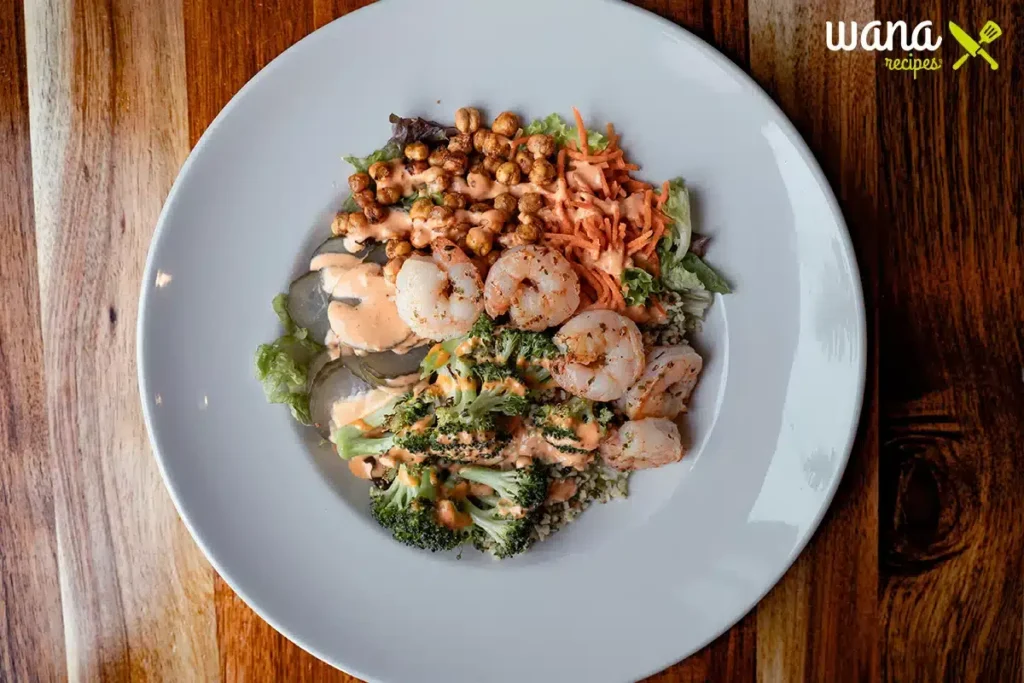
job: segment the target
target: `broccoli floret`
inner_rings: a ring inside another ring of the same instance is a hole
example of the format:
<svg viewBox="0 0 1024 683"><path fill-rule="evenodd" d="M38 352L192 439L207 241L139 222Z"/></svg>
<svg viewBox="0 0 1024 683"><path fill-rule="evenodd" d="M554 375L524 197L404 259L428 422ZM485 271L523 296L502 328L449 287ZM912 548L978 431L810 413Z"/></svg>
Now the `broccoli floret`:
<svg viewBox="0 0 1024 683"><path fill-rule="evenodd" d="M487 546L481 542L486 536L492 542L488 550L497 557L503 559L517 555L525 551L531 543L531 534L534 524L530 516L516 518L504 515L498 507L480 508L467 499L465 505L468 512L474 523L473 532L476 537L475 544L482 549Z"/></svg>
<svg viewBox="0 0 1024 683"><path fill-rule="evenodd" d="M438 522L435 509L436 489L431 480L434 468L410 466L403 464L389 486L383 490L374 488L371 492L371 511L378 523L391 532L395 540L411 546L432 551L444 551L459 546L465 539L464 534L445 527Z"/></svg>
<svg viewBox="0 0 1024 683"><path fill-rule="evenodd" d="M495 327L492 319L485 314L481 314L470 330L466 337L470 339L487 339L493 335Z"/></svg>
<svg viewBox="0 0 1024 683"><path fill-rule="evenodd" d="M609 406L578 397L574 397L562 403L542 405L534 414L534 422L545 437L566 453L583 452L583 449L576 448L563 442L574 442L579 441L579 437L574 428L577 424L597 422L602 432L614 416Z"/></svg>
<svg viewBox="0 0 1024 683"><path fill-rule="evenodd" d="M422 393L417 396L409 394L396 405L392 415L389 420L389 429L394 432L399 432L410 427L428 415L435 406L433 402L427 394Z"/></svg>
<svg viewBox="0 0 1024 683"><path fill-rule="evenodd" d="M525 397L526 389L515 377L513 373L506 367L490 363L474 367L474 373L482 379L484 383L476 399L469 407L470 412L475 415L482 415L488 413L501 413L509 416L524 415L529 409L530 405Z"/></svg>
<svg viewBox="0 0 1024 683"><path fill-rule="evenodd" d="M404 432L394 436L394 445L416 455L429 456L435 453L438 449L437 441L428 433L420 433Z"/></svg>
<svg viewBox="0 0 1024 683"><path fill-rule="evenodd" d="M378 455L387 451L394 445L392 435L386 433L381 436L373 437L366 436L369 432L362 426L365 425L374 431L384 426L392 412L402 399L398 398L392 400L360 421L360 426L352 425L343 426L334 433L334 441L340 456L347 460L355 457L371 455Z"/></svg>
<svg viewBox="0 0 1024 683"><path fill-rule="evenodd" d="M506 366L491 362L483 362L472 367L472 372L483 382L499 382L506 379L515 377L515 374Z"/></svg>
<svg viewBox="0 0 1024 683"><path fill-rule="evenodd" d="M469 467L459 470L459 476L465 479L490 486L498 496L524 508L533 509L542 504L547 497L548 479L546 471L541 466L533 465L529 467L505 471L479 467Z"/></svg>
<svg viewBox="0 0 1024 683"><path fill-rule="evenodd" d="M477 346L486 346L494 333L494 321L485 314L481 314L466 335L445 341L434 345L421 363L421 377L426 378L457 359L456 351L465 344L470 348Z"/></svg>

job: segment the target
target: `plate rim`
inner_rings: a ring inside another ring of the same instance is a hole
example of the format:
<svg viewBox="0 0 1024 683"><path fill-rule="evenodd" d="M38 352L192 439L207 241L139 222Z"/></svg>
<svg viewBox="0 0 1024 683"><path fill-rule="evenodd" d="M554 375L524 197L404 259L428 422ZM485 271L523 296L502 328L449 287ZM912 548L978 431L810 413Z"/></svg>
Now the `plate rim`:
<svg viewBox="0 0 1024 683"><path fill-rule="evenodd" d="M728 618L723 628L710 634L695 647L640 674L641 679L662 672L698 652L731 629L757 607L764 598L781 580L817 535L844 477L864 416L869 351L863 279L852 237L835 192L809 145L785 112L755 79L719 50L686 28L641 7L619 0L600 0L591 4L602 11L611 6L623 9L641 22L648 21L679 38L727 73L765 105L810 171L837 225L838 236L849 264L856 321L855 349L857 382L854 395L855 406L839 463L805 536L751 604L742 612ZM141 283L135 333L137 377L144 421L152 452L165 487L181 520L206 560L242 601L275 630L304 651L347 674L372 682L380 679L344 664L340 660L306 644L241 590L213 553L180 501L180 495L168 472L155 432L153 416L146 398L149 394L143 336L155 269L155 257L166 227L170 210L188 172L230 112L236 108L249 90L286 60L286 56L324 29L357 13L374 13L399 2L378 2L350 11L307 34L280 53L253 75L228 101L205 129L181 166L164 201L151 237Z"/></svg>

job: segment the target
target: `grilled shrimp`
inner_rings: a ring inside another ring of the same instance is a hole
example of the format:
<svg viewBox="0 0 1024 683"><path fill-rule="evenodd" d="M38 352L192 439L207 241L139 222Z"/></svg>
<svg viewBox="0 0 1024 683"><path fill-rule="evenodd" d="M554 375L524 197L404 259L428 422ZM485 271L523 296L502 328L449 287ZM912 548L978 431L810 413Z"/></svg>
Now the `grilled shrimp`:
<svg viewBox="0 0 1024 683"><path fill-rule="evenodd" d="M606 464L618 470L632 470L653 468L679 461L684 455L678 426L670 420L662 418L647 418L642 420L625 422L616 433L604 441L600 447L600 452Z"/></svg>
<svg viewBox="0 0 1024 683"><path fill-rule="evenodd" d="M431 257L417 255L407 259L398 274L396 281L396 300L399 316L417 336L438 341L454 338L467 333L483 310L482 282L476 266L456 244L444 237L433 240Z"/></svg>
<svg viewBox="0 0 1024 683"><path fill-rule="evenodd" d="M655 347L648 356L646 367L638 380L617 403L617 407L632 420L653 417L674 418L686 408L686 402L695 386L703 365L702 357L689 345L684 344L676 346Z"/></svg>
<svg viewBox="0 0 1024 683"><path fill-rule="evenodd" d="M620 314L607 310L592 310L573 317L555 335L554 342L565 355L550 369L558 386L575 395L597 401L611 401L622 397L637 380L644 368L645 357L641 333L634 322Z"/></svg>
<svg viewBox="0 0 1024 683"><path fill-rule="evenodd" d="M484 289L485 304L488 315L495 317L508 312L515 327L538 332L561 323L574 313L580 303L580 288L578 276L567 259L562 254L547 247L528 245L507 249L490 268Z"/></svg>

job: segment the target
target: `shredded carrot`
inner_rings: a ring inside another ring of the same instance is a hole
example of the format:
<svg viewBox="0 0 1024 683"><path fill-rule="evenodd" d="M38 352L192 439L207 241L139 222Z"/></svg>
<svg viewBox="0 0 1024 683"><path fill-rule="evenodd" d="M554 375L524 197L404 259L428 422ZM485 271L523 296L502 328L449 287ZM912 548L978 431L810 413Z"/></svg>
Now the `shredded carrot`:
<svg viewBox="0 0 1024 683"><path fill-rule="evenodd" d="M578 129L579 139L579 150L585 154L589 150L587 132L583 120L579 111L575 106L572 109Z"/></svg>

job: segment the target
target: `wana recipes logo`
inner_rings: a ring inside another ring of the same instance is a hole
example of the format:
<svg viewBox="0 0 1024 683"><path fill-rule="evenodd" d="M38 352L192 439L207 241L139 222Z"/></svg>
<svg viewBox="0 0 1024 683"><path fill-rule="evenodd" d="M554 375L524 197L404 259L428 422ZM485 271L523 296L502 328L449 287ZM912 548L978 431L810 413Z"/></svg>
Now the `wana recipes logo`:
<svg viewBox="0 0 1024 683"><path fill-rule="evenodd" d="M911 31L905 21L883 22L875 20L868 23L859 28L857 22L826 22L826 47L832 51L851 51L859 48L868 51L890 52L896 50L909 54L904 57L884 58L886 69L897 71L912 71L915 79L919 70L934 71L942 68L943 60L935 56L922 57L920 53L936 53L943 41L943 35L933 35L932 21L919 22ZM998 70L999 64L982 45L990 45L1003 34L1002 28L993 21L988 21L982 26L977 40L964 28L951 21L948 25L950 35L965 51L953 64L953 69L958 70L974 57L980 57L991 70Z"/></svg>

